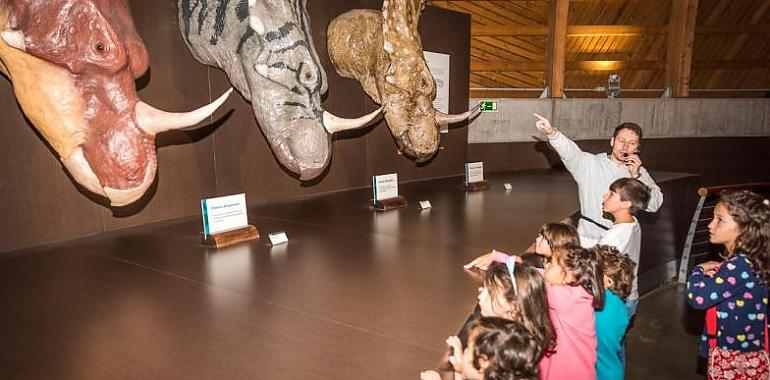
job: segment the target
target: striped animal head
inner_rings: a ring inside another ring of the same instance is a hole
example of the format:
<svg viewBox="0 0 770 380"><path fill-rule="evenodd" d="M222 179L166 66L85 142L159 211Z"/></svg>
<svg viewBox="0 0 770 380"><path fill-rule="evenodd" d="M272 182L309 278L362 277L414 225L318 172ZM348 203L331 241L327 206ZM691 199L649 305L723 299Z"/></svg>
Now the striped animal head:
<svg viewBox="0 0 770 380"><path fill-rule="evenodd" d="M255 116L278 161L289 170L299 175L301 180L310 180L321 174L328 165L331 155L331 135L336 132L363 126L379 114L380 110L358 119L350 120L336 117L323 109L321 97L327 90L326 74L320 63L312 41L305 0L196 1L192 0L179 0L180 24L187 43L196 58L203 63L223 69L233 85L251 104Z"/></svg>

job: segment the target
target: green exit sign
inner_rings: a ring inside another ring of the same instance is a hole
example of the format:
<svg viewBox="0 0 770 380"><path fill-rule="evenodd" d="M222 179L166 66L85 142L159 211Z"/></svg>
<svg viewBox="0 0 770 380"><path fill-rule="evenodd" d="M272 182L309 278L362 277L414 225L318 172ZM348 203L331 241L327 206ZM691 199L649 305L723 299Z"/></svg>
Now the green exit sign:
<svg viewBox="0 0 770 380"><path fill-rule="evenodd" d="M498 110L498 101L496 100L484 100L480 101L480 111L483 112L497 112Z"/></svg>

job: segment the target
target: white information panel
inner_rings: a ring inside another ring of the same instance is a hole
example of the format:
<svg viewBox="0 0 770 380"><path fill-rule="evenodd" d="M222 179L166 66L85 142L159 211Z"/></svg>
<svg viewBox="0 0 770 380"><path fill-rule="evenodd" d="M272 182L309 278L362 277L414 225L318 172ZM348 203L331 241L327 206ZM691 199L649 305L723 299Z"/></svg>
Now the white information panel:
<svg viewBox="0 0 770 380"><path fill-rule="evenodd" d="M466 184L480 182L484 181L483 162L475 162L471 163L466 163L465 168L465 178Z"/></svg>
<svg viewBox="0 0 770 380"><path fill-rule="evenodd" d="M241 228L248 226L248 220L245 193L201 200L201 204L204 234L209 235Z"/></svg>
<svg viewBox="0 0 770 380"><path fill-rule="evenodd" d="M373 195L374 201L378 201L398 197L398 184L397 173L392 174L373 176L372 179Z"/></svg>
<svg viewBox="0 0 770 380"><path fill-rule="evenodd" d="M428 200L422 200L424 201L419 201L420 210L421 209L428 209L432 207L430 201Z"/></svg>
<svg viewBox="0 0 770 380"><path fill-rule="evenodd" d="M428 67L436 83L436 97L433 103L435 109L444 113L449 114L449 97L450 75L450 55L439 53L424 51L423 54ZM444 125L439 132L444 133L448 133L448 126Z"/></svg>

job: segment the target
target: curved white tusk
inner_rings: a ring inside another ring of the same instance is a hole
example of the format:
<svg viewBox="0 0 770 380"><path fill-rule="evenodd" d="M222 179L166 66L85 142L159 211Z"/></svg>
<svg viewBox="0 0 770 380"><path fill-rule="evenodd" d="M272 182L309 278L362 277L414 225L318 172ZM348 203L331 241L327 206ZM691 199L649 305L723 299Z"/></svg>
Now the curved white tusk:
<svg viewBox="0 0 770 380"><path fill-rule="evenodd" d="M378 109L362 117L355 119L349 119L338 117L326 111L323 114L323 123L326 130L331 134L333 134L342 131L356 129L365 126L375 118L382 111L383 107L379 107Z"/></svg>
<svg viewBox="0 0 770 380"><path fill-rule="evenodd" d="M458 115L449 115L439 111L436 111L435 118L437 125L441 126L460 122L476 116L480 111L480 105L478 104L473 108L463 113Z"/></svg>
<svg viewBox="0 0 770 380"><path fill-rule="evenodd" d="M5 42L5 43L12 47L22 51L26 51L26 47L25 38L23 32L19 30L5 30L0 33L0 35Z"/></svg>
<svg viewBox="0 0 770 380"><path fill-rule="evenodd" d="M232 87L212 103L192 111L183 113L175 113L163 111L155 108L141 101L136 104L135 113L136 121L139 127L147 133L153 135L166 131L186 128L197 124L211 115L224 103L233 90Z"/></svg>
<svg viewBox="0 0 770 380"><path fill-rule="evenodd" d="M62 163L70 174L71 174L75 181L90 191L101 196L108 197L101 184L84 155L82 148L78 146L77 148L73 150L69 157L61 158Z"/></svg>

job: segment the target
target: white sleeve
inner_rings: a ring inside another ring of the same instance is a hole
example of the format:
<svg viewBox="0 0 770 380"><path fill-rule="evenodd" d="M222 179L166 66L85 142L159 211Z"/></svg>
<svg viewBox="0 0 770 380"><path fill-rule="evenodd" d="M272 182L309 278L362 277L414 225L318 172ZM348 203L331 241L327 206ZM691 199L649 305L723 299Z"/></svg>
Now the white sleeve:
<svg viewBox="0 0 770 380"><path fill-rule="evenodd" d="M651 212L656 212L661 206L663 202L663 196L662 192L660 188L655 182L649 174L646 169L642 167L640 171L639 181L647 185L650 191L650 198L647 206L646 211Z"/></svg>
<svg viewBox="0 0 770 380"><path fill-rule="evenodd" d="M580 149L576 143L568 138L563 134L558 131L554 137L549 137L549 142L551 145L559 155L567 170L575 176L577 171L581 165L582 161L588 156L592 155L585 152Z"/></svg>

